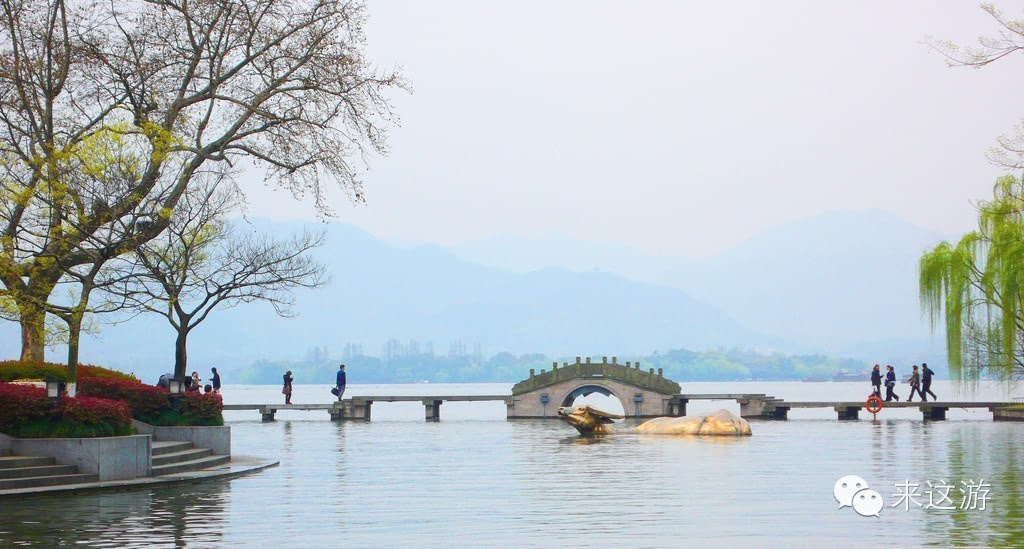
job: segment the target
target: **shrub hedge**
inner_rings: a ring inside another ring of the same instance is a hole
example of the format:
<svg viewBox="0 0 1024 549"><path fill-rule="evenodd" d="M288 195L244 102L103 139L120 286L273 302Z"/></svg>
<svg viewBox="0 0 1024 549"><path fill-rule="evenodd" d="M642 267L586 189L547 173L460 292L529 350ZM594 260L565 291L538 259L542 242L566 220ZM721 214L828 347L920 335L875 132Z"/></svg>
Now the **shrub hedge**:
<svg viewBox="0 0 1024 549"><path fill-rule="evenodd" d="M130 406L132 417L144 421L146 417L156 414L160 409L166 409L170 407L168 390L157 386L147 385L137 381L129 381L114 379L82 378L79 382L78 392L83 395L118 400L125 402Z"/></svg>
<svg viewBox="0 0 1024 549"><path fill-rule="evenodd" d="M170 396L167 389L137 382L85 378L79 381L79 394L125 401L130 407L132 417L148 424L160 426L174 426L189 425L198 426L223 425L222 411L223 403L220 396L214 394L186 393L183 398L181 411L171 409Z"/></svg>
<svg viewBox="0 0 1024 549"><path fill-rule="evenodd" d="M223 418L222 414L223 406L222 396L215 394L188 393L186 396L186 407L185 416L187 421L187 425L205 426L216 425L216 426L223 425Z"/></svg>
<svg viewBox="0 0 1024 549"><path fill-rule="evenodd" d="M66 380L67 373L65 364L11 360L12 361L0 361L0 381L12 381L22 379L29 379L38 380L53 379ZM118 380L140 382L136 376L115 370L92 365L78 365L78 376L80 381L84 378L114 379Z"/></svg>
<svg viewBox="0 0 1024 549"><path fill-rule="evenodd" d="M0 431L14 436L25 437L88 437L126 435L131 433L131 418L129 406L125 402L84 396L73 398L61 398L59 404L53 406L46 398L45 390L36 387L0 382Z"/></svg>
<svg viewBox="0 0 1024 549"><path fill-rule="evenodd" d="M0 431L7 432L15 426L48 417L50 413L50 407L47 401L45 390L37 387L0 382Z"/></svg>
<svg viewBox="0 0 1024 549"><path fill-rule="evenodd" d="M63 419L79 425L109 425L120 431L131 432L131 415L129 406L125 402L86 396L78 396L74 398L64 398L60 400L59 412Z"/></svg>
<svg viewBox="0 0 1024 549"><path fill-rule="evenodd" d="M39 362L1 361L0 366L0 431L17 436L45 437L50 436L107 436L130 433L132 418L154 425L167 426L200 426L223 425L223 402L218 394L185 393L178 409L172 409L170 397L167 389L141 383L135 376L96 366L79 366L78 399L61 398L61 407L55 409L47 402L44 389L24 385L4 383L15 379L66 379L65 365Z"/></svg>

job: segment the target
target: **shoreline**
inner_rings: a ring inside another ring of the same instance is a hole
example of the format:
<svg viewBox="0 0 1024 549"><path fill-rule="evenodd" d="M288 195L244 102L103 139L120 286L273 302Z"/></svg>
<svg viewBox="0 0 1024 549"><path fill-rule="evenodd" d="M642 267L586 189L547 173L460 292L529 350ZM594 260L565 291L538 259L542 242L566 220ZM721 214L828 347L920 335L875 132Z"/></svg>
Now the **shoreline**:
<svg viewBox="0 0 1024 549"><path fill-rule="evenodd" d="M133 479L52 486L0 490L0 499L13 498L42 497L54 495L68 495L89 492L108 491L112 492L225 480L259 472L281 464L276 460L268 460L252 456L236 455L225 465L203 470L177 473L155 477L142 477Z"/></svg>

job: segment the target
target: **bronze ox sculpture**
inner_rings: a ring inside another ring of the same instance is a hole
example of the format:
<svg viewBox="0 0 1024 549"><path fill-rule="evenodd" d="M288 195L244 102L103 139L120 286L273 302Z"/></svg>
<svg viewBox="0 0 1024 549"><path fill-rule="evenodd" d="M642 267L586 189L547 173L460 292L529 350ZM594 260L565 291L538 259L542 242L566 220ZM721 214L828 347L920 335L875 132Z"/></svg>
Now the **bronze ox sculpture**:
<svg viewBox="0 0 1024 549"><path fill-rule="evenodd" d="M630 429L620 430L612 427L613 419L624 419L623 415L608 413L588 405L571 407L559 407L558 414L562 417L583 435L599 435L625 433L671 435L717 435L748 436L752 434L748 422L724 409L709 414L678 417L660 417L649 420Z"/></svg>

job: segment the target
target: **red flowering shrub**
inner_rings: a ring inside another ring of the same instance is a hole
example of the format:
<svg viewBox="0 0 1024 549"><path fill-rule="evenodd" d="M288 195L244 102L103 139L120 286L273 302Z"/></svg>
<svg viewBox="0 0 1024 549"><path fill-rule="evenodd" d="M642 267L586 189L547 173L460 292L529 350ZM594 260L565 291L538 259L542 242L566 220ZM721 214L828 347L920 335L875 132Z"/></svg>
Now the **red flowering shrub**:
<svg viewBox="0 0 1024 549"><path fill-rule="evenodd" d="M223 406L223 402L221 396L216 394L187 393L186 396L186 407L185 414L188 425L223 425L223 420L222 414Z"/></svg>
<svg viewBox="0 0 1024 549"><path fill-rule="evenodd" d="M79 396L75 398L62 398L60 402L59 411L63 419L77 425L110 425L115 431L130 430L131 424L130 408L125 402L86 396Z"/></svg>
<svg viewBox="0 0 1024 549"><path fill-rule="evenodd" d="M129 404L132 417L142 420L147 417L157 413L161 410L170 407L168 390L157 386L147 385L137 381L129 381L114 379L82 378L79 382L78 391L79 395L123 401Z"/></svg>
<svg viewBox="0 0 1024 549"><path fill-rule="evenodd" d="M67 380L67 368L65 364L13 360L11 361L0 361L0 381L12 381L18 379L36 379L40 380L51 379ZM138 378L133 375L102 367L90 365L78 365L78 378L92 378L115 379L138 382Z"/></svg>
<svg viewBox="0 0 1024 549"><path fill-rule="evenodd" d="M54 408L46 397L45 390L31 386L0 382L0 431L16 436L27 437L88 437L123 435L131 433L131 419L129 406L125 402L81 396L74 398L63 397Z"/></svg>
<svg viewBox="0 0 1024 549"><path fill-rule="evenodd" d="M42 419L49 416L49 406L44 389L32 386L0 382L0 431L6 431L17 425Z"/></svg>

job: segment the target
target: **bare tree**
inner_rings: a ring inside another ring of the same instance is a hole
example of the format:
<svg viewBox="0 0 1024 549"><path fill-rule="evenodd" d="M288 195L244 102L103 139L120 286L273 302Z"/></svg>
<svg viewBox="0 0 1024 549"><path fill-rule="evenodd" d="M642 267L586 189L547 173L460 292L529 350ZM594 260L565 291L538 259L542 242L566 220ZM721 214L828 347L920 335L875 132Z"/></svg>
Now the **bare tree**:
<svg viewBox="0 0 1024 549"><path fill-rule="evenodd" d="M996 22L994 34L979 37L977 45L963 46L951 41L929 37L924 41L935 50L944 56L949 67L967 67L979 69L1010 56L1024 51L1024 19L1012 19L1004 14L992 4L982 4L981 8ZM1015 126L1011 133L1001 135L997 140L997 145L989 151L989 160L999 166L1015 170L1024 169L1024 120Z"/></svg>
<svg viewBox="0 0 1024 549"><path fill-rule="evenodd" d="M385 128L395 122L384 90L404 86L397 73L377 71L365 58L364 5L362 1L311 0L0 0L0 277L4 302L14 305L22 329L22 359L44 359L46 313L51 293L71 269L133 252L169 226L173 211L198 173L249 158L267 169L267 177L298 195L311 195L323 213L330 213L324 199L324 180L333 179L357 202L364 198L354 158L364 162L369 153L385 152ZM82 182L106 186L103 200L92 200Z"/></svg>
<svg viewBox="0 0 1024 549"><path fill-rule="evenodd" d="M175 349L175 376L184 377L187 367L187 339L190 332L208 317L215 308L229 308L239 304L260 301L270 303L280 316L290 316L294 297L293 290L300 288L315 288L328 282L325 268L306 253L324 243L324 233L305 232L287 239L276 239L251 233L242 234L237 225L225 221L226 214L234 210L235 198L212 184L190 191L182 200L169 225L159 237L144 244L136 252L142 271L126 278L123 295L132 302L137 310L155 313L165 317L176 332Z"/></svg>
<svg viewBox="0 0 1024 549"><path fill-rule="evenodd" d="M111 258L101 258L94 262L68 269L61 283L70 285L69 298L65 303L52 299L46 303L46 311L63 321L66 326L67 364L67 381L72 384L77 383L77 369L83 325L88 315L97 315L113 313L129 308L132 302L116 292L108 292L103 290L123 287L136 268L132 261L119 258L112 258L121 265L116 268L105 268ZM98 303L91 302L92 295L98 290L107 298ZM74 396L74 384L68 390Z"/></svg>

